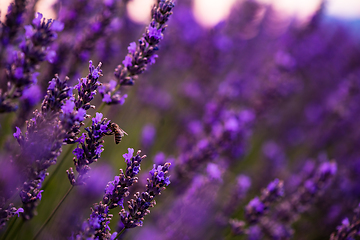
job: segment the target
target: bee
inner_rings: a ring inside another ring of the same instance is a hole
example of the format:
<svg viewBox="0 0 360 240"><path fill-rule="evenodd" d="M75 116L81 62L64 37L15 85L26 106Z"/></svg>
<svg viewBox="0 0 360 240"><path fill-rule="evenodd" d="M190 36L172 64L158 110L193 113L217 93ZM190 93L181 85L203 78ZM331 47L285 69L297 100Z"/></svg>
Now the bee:
<svg viewBox="0 0 360 240"><path fill-rule="evenodd" d="M108 126L109 128L112 132L109 134L107 135L111 135L114 134L115 138L115 143L118 144L120 143L122 138L124 135L128 135L125 131L118 126L118 124L111 122L110 122Z"/></svg>

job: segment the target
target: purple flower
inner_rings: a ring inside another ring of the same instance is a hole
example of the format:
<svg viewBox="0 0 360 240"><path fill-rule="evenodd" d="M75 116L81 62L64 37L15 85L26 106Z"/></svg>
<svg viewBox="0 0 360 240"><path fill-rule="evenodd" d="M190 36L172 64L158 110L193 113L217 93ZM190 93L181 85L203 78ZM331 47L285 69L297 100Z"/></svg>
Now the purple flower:
<svg viewBox="0 0 360 240"><path fill-rule="evenodd" d="M37 199L41 200L42 196L42 192L44 192L44 190L40 190L37 195Z"/></svg>
<svg viewBox="0 0 360 240"><path fill-rule="evenodd" d="M238 191L240 194L243 194L247 192L251 185L251 180L248 176L244 175L240 175L237 177L237 181Z"/></svg>
<svg viewBox="0 0 360 240"><path fill-rule="evenodd" d="M350 224L350 222L348 218L344 218L346 219L343 219L342 224L344 226L349 226Z"/></svg>
<svg viewBox="0 0 360 240"><path fill-rule="evenodd" d="M77 143L78 142L81 144L85 143L86 138L86 134L84 133L77 139Z"/></svg>
<svg viewBox="0 0 360 240"><path fill-rule="evenodd" d="M95 150L95 154L99 155L99 158L101 153L104 149L102 147L104 146L102 145L98 145Z"/></svg>
<svg viewBox="0 0 360 240"><path fill-rule="evenodd" d="M92 118L93 124L97 124L97 123L101 122L102 118L103 118L103 114L101 113L96 112L96 114L95 118Z"/></svg>
<svg viewBox="0 0 360 240"><path fill-rule="evenodd" d="M306 182L305 180L304 186L307 190L308 191L312 194L316 193L317 188L315 184L312 180L307 180Z"/></svg>
<svg viewBox="0 0 360 240"><path fill-rule="evenodd" d="M94 82L95 83L91 83L94 84L98 83L96 81L101 75L102 77L102 70L100 68L102 64L101 65L101 61L97 67L96 67L92 65L92 61L90 59L89 63L89 67L90 73L89 75L91 75Z"/></svg>
<svg viewBox="0 0 360 240"><path fill-rule="evenodd" d="M105 0L103 1L106 6L110 7L114 4L114 0Z"/></svg>
<svg viewBox="0 0 360 240"><path fill-rule="evenodd" d="M337 166L335 162L325 162L321 164L319 168L320 174L325 175L323 176L328 175L335 175L335 174L337 171Z"/></svg>
<svg viewBox="0 0 360 240"><path fill-rule="evenodd" d="M237 118L232 117L228 119L227 119L225 123L225 126L224 126L226 130L231 131L237 131L239 126L238 120L235 119Z"/></svg>
<svg viewBox="0 0 360 240"><path fill-rule="evenodd" d="M78 80L78 84L77 84L73 87L78 90L80 92L83 84L84 85L85 85L87 81L87 79L85 78L79 78Z"/></svg>
<svg viewBox="0 0 360 240"><path fill-rule="evenodd" d="M80 185L85 183L85 181L88 177L88 173L90 170L90 164L97 161L101 156L104 149L102 144L103 142L102 138L111 130L108 128L109 122L106 118L102 119L102 113L96 113L96 117L92 119L92 125L85 128L86 133L84 133L76 140L78 143L77 148L73 152L74 156L75 154L74 162L76 170L79 174L76 178L72 169L67 170L68 178L72 185Z"/></svg>
<svg viewBox="0 0 360 240"><path fill-rule="evenodd" d="M269 184L267 187L267 189L269 192L273 192L277 195L279 196L283 196L284 194L283 189L281 186L279 189L280 180L278 179L276 179L270 183Z"/></svg>
<svg viewBox="0 0 360 240"><path fill-rule="evenodd" d="M79 159L82 158L83 154L84 154L84 150L81 148L78 147L74 149L73 152L73 153L76 157L77 158Z"/></svg>
<svg viewBox="0 0 360 240"><path fill-rule="evenodd" d="M128 52L131 54L135 54L136 50L137 47L135 42L131 42L128 48Z"/></svg>
<svg viewBox="0 0 360 240"><path fill-rule="evenodd" d="M360 230L360 220L359 222L360 216L360 203L354 210L354 215L351 221L347 218L344 218L341 223L341 225L336 228L336 231L331 234L330 239L331 240L342 240L344 239L349 240L353 240L357 238L354 238L360 235L359 228Z"/></svg>
<svg viewBox="0 0 360 240"><path fill-rule="evenodd" d="M73 100L69 99L70 100L67 100L65 104L61 107L61 111L62 110L64 114L71 114L74 110L75 104Z"/></svg>
<svg viewBox="0 0 360 240"><path fill-rule="evenodd" d="M131 67L132 65L132 59L128 54L123 61L124 62L122 62L125 67Z"/></svg>
<svg viewBox="0 0 360 240"><path fill-rule="evenodd" d="M110 240L115 240L115 238L116 238L118 233L116 232L115 232L110 236ZM111 0L112 2L114 0ZM108 0L105 1L110 1Z"/></svg>
<svg viewBox="0 0 360 240"><path fill-rule="evenodd" d="M41 73L37 72L33 72L31 75L31 81L30 82L34 84L37 84L37 76Z"/></svg>
<svg viewBox="0 0 360 240"><path fill-rule="evenodd" d="M248 230L248 239L251 240L258 240L263 238L263 235L261 230L259 226L255 225L256 226L250 226Z"/></svg>
<svg viewBox="0 0 360 240"><path fill-rule="evenodd" d="M22 95L21 99L26 99L32 106L36 104L40 101L41 95L41 91L39 86L34 84L28 88L24 89L23 93L23 97Z"/></svg>
<svg viewBox="0 0 360 240"><path fill-rule="evenodd" d="M50 90L54 90L54 89L56 85L56 79L54 78L48 83L50 83L47 89Z"/></svg>
<svg viewBox="0 0 360 240"><path fill-rule="evenodd" d="M158 49L158 45L163 36L162 32L166 27L166 23L172 14L172 10L174 6L174 2L171 0L161 1L159 0L152 10L152 19L150 24L146 31L143 35L143 37L139 39L137 48L133 43L129 47L129 55L134 56L134 58L130 60L127 56L123 62L122 61L124 67L120 66L115 69L115 77L120 81L118 81L120 85L134 85L134 78L145 71L149 63L154 63L155 53ZM134 66L130 69L129 66Z"/></svg>
<svg viewBox="0 0 360 240"><path fill-rule="evenodd" d="M140 149L135 157L131 157L131 161L127 162L127 167L125 173L120 169L120 176L115 176L113 181L109 181L105 189L105 193L103 197L103 201L96 203L92 209L92 212L89 219L83 223L83 226L80 232L78 233L77 238L88 236L92 236L96 233L97 236L101 236L101 239L109 239L110 235L110 231L109 224L113 214L109 214L109 210L120 206L124 211L124 198L130 194L129 189L132 185L138 181L136 175L140 169L140 164L142 160L145 156L140 157ZM137 210L141 211L146 210L150 206L146 202L145 207ZM129 149L129 153L132 152L131 155L133 155L133 149ZM110 236L118 236L114 234Z"/></svg>
<svg viewBox="0 0 360 240"><path fill-rule="evenodd" d="M17 214L19 218L19 214L24 212L24 209L22 208L18 208L14 214L14 215Z"/></svg>
<svg viewBox="0 0 360 240"><path fill-rule="evenodd" d="M162 29L157 29L156 27L152 27L151 24L148 29L148 33L149 37L152 37L156 39L157 40L161 40L163 37L161 31L162 33Z"/></svg>
<svg viewBox="0 0 360 240"><path fill-rule="evenodd" d="M129 96L126 94L124 94L118 101L119 104L122 105L125 103L125 99Z"/></svg>
<svg viewBox="0 0 360 240"><path fill-rule="evenodd" d="M155 62L155 58L158 58L158 56L159 55L156 54L152 55L149 59L149 63L150 65L155 64L156 60Z"/></svg>
<svg viewBox="0 0 360 240"><path fill-rule="evenodd" d="M56 56L56 52L53 50L49 50L46 55L46 60L50 63L54 63Z"/></svg>
<svg viewBox="0 0 360 240"><path fill-rule="evenodd" d="M253 211L254 209L257 214L258 214L263 212L265 207L263 203L262 203L258 197L254 197L256 198L252 199L246 207L247 211L251 210Z"/></svg>
<svg viewBox="0 0 360 240"><path fill-rule="evenodd" d="M112 102L111 95L109 94L104 94L104 96L102 100L104 102L108 103Z"/></svg>
<svg viewBox="0 0 360 240"><path fill-rule="evenodd" d="M80 108L75 116L75 120L79 121L83 121L86 115L86 110L82 108Z"/></svg>
<svg viewBox="0 0 360 240"><path fill-rule="evenodd" d="M131 158L132 158L134 153L134 149L132 148L128 148L128 153L123 154L124 159L125 157L125 162L129 163L131 162Z"/></svg>
<svg viewBox="0 0 360 240"><path fill-rule="evenodd" d="M22 136L22 132L21 132L20 128L16 127L16 132L13 134L14 138L18 139Z"/></svg>
<svg viewBox="0 0 360 240"><path fill-rule="evenodd" d="M221 170L220 170L218 165L214 163L208 163L206 170L208 175L209 175L210 178L216 180L221 181L222 178L221 177L222 173Z"/></svg>
<svg viewBox="0 0 360 240"><path fill-rule="evenodd" d="M97 79L98 77L99 79L100 74L99 70L95 69L94 69L92 73L93 78Z"/></svg>
<svg viewBox="0 0 360 240"><path fill-rule="evenodd" d="M32 22L36 27L39 27L42 19L43 17L44 16L40 13L38 11L35 15L35 17Z"/></svg>
<svg viewBox="0 0 360 240"><path fill-rule="evenodd" d="M60 32L58 31L62 31L64 28L64 23L60 22L61 21L54 20L51 25L50 28L50 30Z"/></svg>
<svg viewBox="0 0 360 240"><path fill-rule="evenodd" d="M34 28L30 25L26 25L25 27L24 25L25 31L25 37L29 39L30 38L35 34L35 32Z"/></svg>
<svg viewBox="0 0 360 240"><path fill-rule="evenodd" d="M105 194L112 194L112 193L115 189L115 185L117 185L118 180L116 183L114 179L114 181L108 183L108 184L105 189ZM117 175L116 177L118 177Z"/></svg>
<svg viewBox="0 0 360 240"><path fill-rule="evenodd" d="M166 186L170 184L169 178L167 175L168 172L167 171L170 165L170 163L169 163L162 165L158 165L158 167L155 163L153 166L153 169L150 171L149 172L152 177L154 183L155 182L159 181L163 182L163 185Z"/></svg>
<svg viewBox="0 0 360 240"><path fill-rule="evenodd" d="M21 67L17 67L19 68L16 68L14 72L14 76L16 79L20 79L24 76L23 73L23 68Z"/></svg>
<svg viewBox="0 0 360 240"><path fill-rule="evenodd" d="M135 193L133 198L128 201L128 205L129 211L122 209L120 213L122 225L126 228L134 228L143 225L143 220L145 215L149 213L149 208L155 205L154 197L160 194L170 182L169 180L168 171L171 163L166 163L162 166L160 165L158 166L154 165L154 167L150 172L151 177L147 179L146 191L145 191L140 194L140 192ZM137 211L132 211L132 209L137 209Z"/></svg>
<svg viewBox="0 0 360 240"><path fill-rule="evenodd" d="M116 87L117 83L115 80L110 80L109 83L109 89L110 91L114 91Z"/></svg>

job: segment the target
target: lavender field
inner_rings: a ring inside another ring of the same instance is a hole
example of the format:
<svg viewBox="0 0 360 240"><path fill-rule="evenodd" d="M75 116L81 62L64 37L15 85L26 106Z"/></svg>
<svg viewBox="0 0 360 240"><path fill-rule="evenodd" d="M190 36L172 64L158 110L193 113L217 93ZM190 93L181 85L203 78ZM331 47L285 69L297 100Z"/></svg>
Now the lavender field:
<svg viewBox="0 0 360 240"><path fill-rule="evenodd" d="M360 239L360 34L344 22L326 15L326 0L319 5L317 10L306 22L284 16L272 7L252 0L238 1L228 18L211 28L204 28L195 21L192 9L192 0L157 0L146 26L130 20L126 6L129 0L58 0L53 7L57 19L46 19L34 9L37 1L16 0L9 6L0 27L0 240L25 239L132 239L149 240L256 239L347 240Z"/></svg>

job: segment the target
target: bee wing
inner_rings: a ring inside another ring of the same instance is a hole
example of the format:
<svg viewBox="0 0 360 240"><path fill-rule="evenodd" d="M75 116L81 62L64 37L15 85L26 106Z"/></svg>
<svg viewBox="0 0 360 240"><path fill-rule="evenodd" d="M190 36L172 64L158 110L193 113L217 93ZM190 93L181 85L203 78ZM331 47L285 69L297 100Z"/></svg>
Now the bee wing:
<svg viewBox="0 0 360 240"><path fill-rule="evenodd" d="M120 133L123 135L121 136L125 135L123 134L128 135L124 130L119 127Z"/></svg>

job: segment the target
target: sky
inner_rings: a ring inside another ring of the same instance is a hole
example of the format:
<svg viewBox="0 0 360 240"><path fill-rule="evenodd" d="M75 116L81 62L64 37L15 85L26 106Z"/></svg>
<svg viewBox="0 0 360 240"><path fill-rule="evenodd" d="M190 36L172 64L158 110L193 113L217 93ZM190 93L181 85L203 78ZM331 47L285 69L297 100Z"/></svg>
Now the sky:
<svg viewBox="0 0 360 240"><path fill-rule="evenodd" d="M213 26L226 17L230 11L231 7L237 0L195 0L194 9L194 16L201 24L207 27ZM319 0L258 0L261 2L273 4L277 10L289 15L295 15L300 18L305 18L313 12L319 4ZM348 19L360 19L360 0L327 0L327 12L329 15ZM149 10L154 1L155 0L132 0L128 7L130 17L139 22L147 23L149 19ZM51 9L51 5L56 0L40 0L39 2L38 11L43 13L45 18L54 18L55 16ZM0 18L3 19L6 13L7 6L11 0L1 0L0 7L2 13Z"/></svg>
<svg viewBox="0 0 360 240"><path fill-rule="evenodd" d="M194 17L203 25L209 27L215 25L220 21L226 18L230 11L232 6L237 0L196 0L194 6ZM261 2L273 4L277 10L289 15L295 15L300 18L305 18L311 14L318 7L320 0L258 0ZM327 14L348 19L353 19L360 18L360 0L328 0L327 7ZM134 1L128 6L131 11L131 16L138 21L146 23L148 21L147 14L148 10L154 1L152 0L132 0Z"/></svg>

